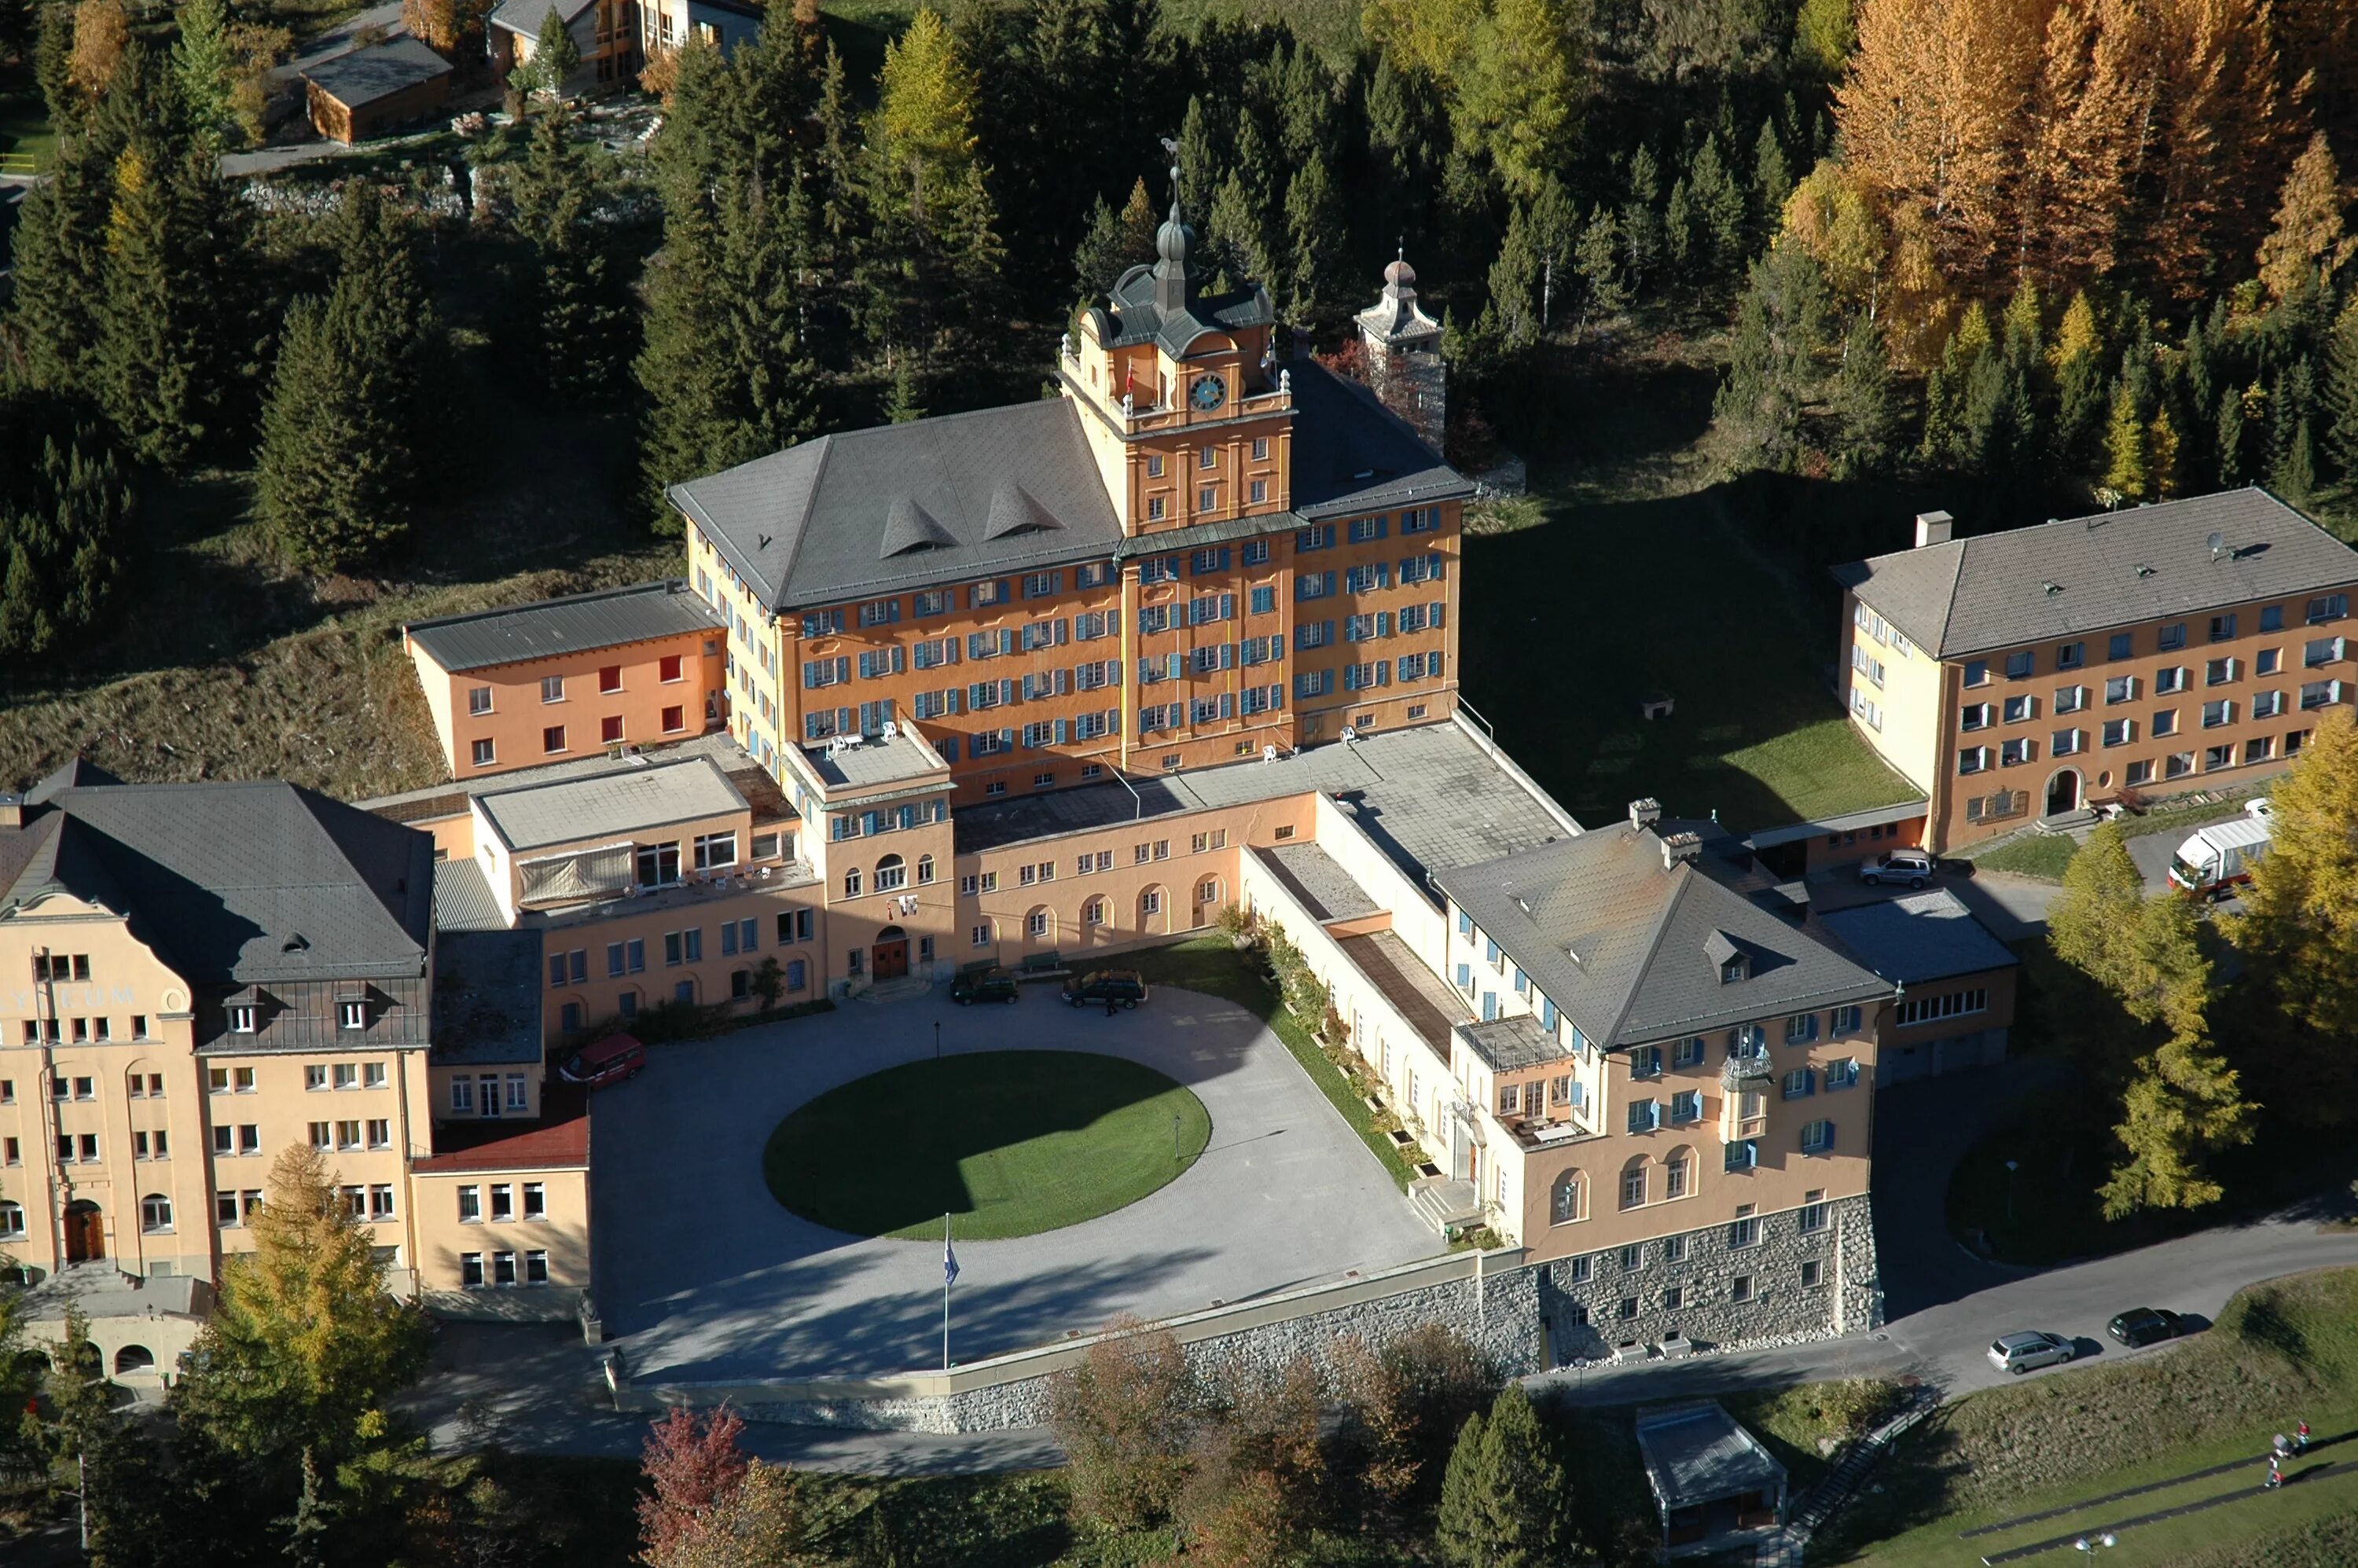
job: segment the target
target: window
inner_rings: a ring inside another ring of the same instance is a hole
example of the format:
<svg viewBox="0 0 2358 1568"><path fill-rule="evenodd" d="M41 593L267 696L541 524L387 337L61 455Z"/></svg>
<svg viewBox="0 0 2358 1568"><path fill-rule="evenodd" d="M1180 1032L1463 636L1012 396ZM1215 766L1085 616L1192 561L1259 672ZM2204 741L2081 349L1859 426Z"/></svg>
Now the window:
<svg viewBox="0 0 2358 1568"><path fill-rule="evenodd" d="M1807 1044L1815 1041L1819 1035L1819 1016L1813 1012L1788 1017L1785 1025L1785 1042L1787 1045Z"/></svg>
<svg viewBox="0 0 2358 1568"><path fill-rule="evenodd" d="M2138 683L2136 676L2107 677L2104 687L2105 701L2108 706L2136 700Z"/></svg>
<svg viewBox="0 0 2358 1568"><path fill-rule="evenodd" d="M2248 740L2244 744L2243 760L2246 764L2267 760L2273 755L2274 744L2272 738L2262 737Z"/></svg>
<svg viewBox="0 0 2358 1568"><path fill-rule="evenodd" d="M1731 1302L1736 1304L1747 1303L1754 1299L1754 1278L1750 1275L1737 1275L1731 1280L1730 1295Z"/></svg>
<svg viewBox="0 0 2358 1568"><path fill-rule="evenodd" d="M2251 717L2255 719L2277 717L2284 711L2284 694L2279 691L2268 691L2255 694L2251 703Z"/></svg>
<svg viewBox="0 0 2358 1568"><path fill-rule="evenodd" d="M256 1008L251 1004L232 1005L228 1010L229 1027L233 1033L254 1033L256 1030ZM247 1073L251 1076L251 1069L240 1069Z"/></svg>
<svg viewBox="0 0 2358 1568"><path fill-rule="evenodd" d="M469 1288L481 1288L485 1282L483 1255L480 1252L465 1252L460 1254L462 1285Z"/></svg>
<svg viewBox="0 0 2358 1568"><path fill-rule="evenodd" d="M1818 1260L1803 1260L1799 1266L1799 1284L1805 1289L1815 1289L1823 1283L1823 1262Z"/></svg>
<svg viewBox="0 0 2358 1568"><path fill-rule="evenodd" d="M488 767L495 764L495 749L493 741L490 739L478 739L471 742L471 764L478 767Z"/></svg>
<svg viewBox="0 0 2358 1568"><path fill-rule="evenodd" d="M2205 685L2212 686L2228 684L2235 680L2238 671L2238 661L2232 657L2208 660L2205 665Z"/></svg>
<svg viewBox="0 0 2358 1568"><path fill-rule="evenodd" d="M2158 669L2155 672L2153 689L2156 695L2171 695L2188 689L2190 672L2185 666L2170 666Z"/></svg>
<svg viewBox="0 0 2358 1568"><path fill-rule="evenodd" d="M481 1199L481 1187L473 1184L463 1184L457 1188L458 1218L462 1223L481 1223L482 1217Z"/></svg>
<svg viewBox="0 0 2358 1568"><path fill-rule="evenodd" d="M1806 1154L1822 1154L1832 1151L1834 1140L1834 1125L1831 1120L1820 1119L1804 1125L1800 1141L1801 1152Z"/></svg>
<svg viewBox="0 0 2358 1568"><path fill-rule="evenodd" d="M1627 1126L1630 1133L1650 1132L1659 1127L1660 1102L1650 1098L1632 1100L1628 1108Z"/></svg>
<svg viewBox="0 0 2358 1568"><path fill-rule="evenodd" d="M1781 1098L1787 1099L1808 1098L1815 1093L1815 1075L1813 1069L1806 1066L1786 1072L1781 1081Z"/></svg>
<svg viewBox="0 0 2358 1568"><path fill-rule="evenodd" d="M471 1079L460 1074L450 1080L450 1109L456 1114L471 1114L473 1110L473 1087Z"/></svg>
<svg viewBox="0 0 2358 1568"><path fill-rule="evenodd" d="M2193 771L2193 752L2174 752L2164 760L2164 775L2166 779L2173 779L2186 775Z"/></svg>
<svg viewBox="0 0 2358 1568"><path fill-rule="evenodd" d="M141 1222L143 1233L170 1232L173 1228L173 1214L171 1199L168 1195L152 1194L142 1196L141 1205Z"/></svg>
<svg viewBox="0 0 2358 1568"><path fill-rule="evenodd" d="M1859 1070L1855 1058L1843 1058L1827 1064L1824 1072L1824 1087L1830 1092L1855 1087L1858 1081Z"/></svg>
<svg viewBox="0 0 2358 1568"><path fill-rule="evenodd" d="M1988 727L1992 719L1992 708L1989 703L1967 704L1960 709L1960 726L1963 730L1971 731Z"/></svg>
<svg viewBox="0 0 2358 1568"><path fill-rule="evenodd" d="M2304 620L2310 624L2319 624L2346 617L2348 612L2348 601L2345 592L2308 600Z"/></svg>
<svg viewBox="0 0 2358 1568"><path fill-rule="evenodd" d="M1632 1320L1638 1316L1639 1309L1639 1302L1635 1296L1620 1299L1617 1310L1617 1316L1623 1321Z"/></svg>
<svg viewBox="0 0 2358 1568"><path fill-rule="evenodd" d="M1752 1215L1752 1205L1739 1206L1736 1218L1727 1227L1725 1244L1729 1250L1739 1250L1755 1246L1759 1238L1758 1219Z"/></svg>
<svg viewBox="0 0 2358 1568"><path fill-rule="evenodd" d="M551 675L541 679L541 700L545 703L555 703L564 700L564 679L562 676Z"/></svg>
<svg viewBox="0 0 2358 1568"><path fill-rule="evenodd" d="M561 753L567 750L565 726L559 725L544 728L543 733L544 753Z"/></svg>
<svg viewBox="0 0 2358 1568"><path fill-rule="evenodd" d="M2028 695L2007 697L2003 702L2003 713L2005 721L2010 724L2024 721L2035 716L2032 697Z"/></svg>
<svg viewBox="0 0 2358 1568"><path fill-rule="evenodd" d="M2206 772L2234 766L2235 756L2235 748L2233 742L2206 748L2203 765Z"/></svg>
<svg viewBox="0 0 2358 1568"><path fill-rule="evenodd" d="M2344 656L2345 640L2340 637L2307 641L2304 644L2303 663L2304 668L2313 668L2342 660Z"/></svg>
<svg viewBox="0 0 2358 1568"><path fill-rule="evenodd" d="M2027 739L2015 739L2003 741L2000 748L2000 764L2006 766L2017 765L2031 760L2034 755L2034 742Z"/></svg>
<svg viewBox="0 0 2358 1568"><path fill-rule="evenodd" d="M2155 712L2151 723L2151 734L2158 738L2172 735L2178 731L2178 714L2176 709L2161 709Z"/></svg>
<svg viewBox="0 0 2358 1568"><path fill-rule="evenodd" d="M548 1282L547 1252L540 1249L525 1252L525 1271L524 1281L527 1284L545 1284Z"/></svg>
<svg viewBox="0 0 2358 1568"><path fill-rule="evenodd" d="M2158 631L2158 648L2161 651L2169 651L2184 647L2186 641L2186 625L2182 622L2163 625Z"/></svg>
<svg viewBox="0 0 2358 1568"><path fill-rule="evenodd" d="M2101 729L2102 744L2108 748L2131 743L2135 739L2136 730L2135 721L2127 719L2105 720Z"/></svg>
<svg viewBox="0 0 2358 1568"><path fill-rule="evenodd" d="M2085 643L2080 641L2058 645L2055 666L2060 670L2082 667L2085 661Z"/></svg>
<svg viewBox="0 0 2358 1568"><path fill-rule="evenodd" d="M694 864L698 870L712 870L733 866L737 861L737 838L733 831L704 835L694 839Z"/></svg>
<svg viewBox="0 0 2358 1568"><path fill-rule="evenodd" d="M1958 771L1960 774L1972 774L1985 771L1989 765L1990 750L1985 747L1961 748L1958 756Z"/></svg>
<svg viewBox="0 0 2358 1568"><path fill-rule="evenodd" d="M2342 683L2339 681L2305 682L2300 689L2299 705L2303 710L2314 710L2342 700Z"/></svg>
<svg viewBox="0 0 2358 1568"><path fill-rule="evenodd" d="M1755 1138L1729 1141L1724 1148L1724 1170L1731 1173L1756 1168L1758 1161L1758 1141Z"/></svg>
<svg viewBox="0 0 2358 1568"><path fill-rule="evenodd" d="M1662 1054L1660 1046L1650 1045L1631 1049L1630 1056L1630 1076L1633 1080L1659 1076L1662 1070Z"/></svg>
<svg viewBox="0 0 2358 1568"><path fill-rule="evenodd" d="M333 1087L338 1090L350 1090L359 1088L359 1065L352 1063L341 1063L334 1065L332 1075Z"/></svg>
<svg viewBox="0 0 2358 1568"><path fill-rule="evenodd" d="M2088 687L2076 685L2057 688L2053 694L2052 709L2058 716L2081 711L2087 706Z"/></svg>
<svg viewBox="0 0 2358 1568"><path fill-rule="evenodd" d="M2118 633L2109 635L2107 654L2108 659L2115 661L2132 656L2133 634L2128 633Z"/></svg>
<svg viewBox="0 0 2358 1568"><path fill-rule="evenodd" d="M2221 727L2234 722L2235 705L2232 700L2216 700L2204 703L2202 709L2202 724L2205 729Z"/></svg>
<svg viewBox="0 0 2358 1568"><path fill-rule="evenodd" d="M1705 1053L1705 1043L1701 1035L1680 1040L1673 1048L1672 1065L1682 1068L1700 1065L1704 1060Z"/></svg>
<svg viewBox="0 0 2358 1568"><path fill-rule="evenodd" d="M340 1028L346 1030L362 1030L368 1026L368 1005L365 1000L346 1000L339 1003ZM339 1068L340 1075L346 1069Z"/></svg>
<svg viewBox="0 0 2358 1568"><path fill-rule="evenodd" d="M1670 1120L1672 1125L1683 1125L1699 1119L1702 1114L1702 1095L1698 1089L1675 1092L1670 1098Z"/></svg>
<svg viewBox="0 0 2358 1568"><path fill-rule="evenodd" d="M2084 731L2075 729L2053 731L2050 737L2050 753L2056 756L2066 756L2079 753L2083 748Z"/></svg>
<svg viewBox="0 0 2358 1568"><path fill-rule="evenodd" d="M1805 1203L1799 1214L1799 1228L1801 1234L1807 1235L1823 1232L1828 1225L1828 1210L1821 1190L1812 1190L1805 1194Z"/></svg>
<svg viewBox="0 0 2358 1568"><path fill-rule="evenodd" d="M1645 1203L1647 1195L1647 1173L1643 1160L1632 1162L1622 1173L1620 1188L1620 1205L1624 1209L1641 1206ZM1624 1249L1624 1268L1635 1267L1629 1260L1630 1249Z"/></svg>
<svg viewBox="0 0 2358 1568"><path fill-rule="evenodd" d="M1571 1223L1580 1218L1581 1179L1577 1172L1565 1171L1557 1176L1551 1187L1550 1224L1554 1225Z"/></svg>
<svg viewBox="0 0 2358 1568"><path fill-rule="evenodd" d="M366 1123L366 1145L374 1151L391 1148L390 1119L369 1119Z"/></svg>
<svg viewBox="0 0 2358 1568"><path fill-rule="evenodd" d="M1963 675L1963 685L1968 687L1976 687L1986 684L1989 677L1988 666L1985 661L1975 660L1965 663Z"/></svg>
<svg viewBox="0 0 2358 1568"><path fill-rule="evenodd" d="M2036 654L2027 650L2007 654L2005 664L2005 673L2008 679L2019 679L2028 677L2033 672Z"/></svg>
<svg viewBox="0 0 2358 1568"><path fill-rule="evenodd" d="M20 1205L13 1201L0 1200L0 1238L21 1238L26 1235L24 1211Z"/></svg>

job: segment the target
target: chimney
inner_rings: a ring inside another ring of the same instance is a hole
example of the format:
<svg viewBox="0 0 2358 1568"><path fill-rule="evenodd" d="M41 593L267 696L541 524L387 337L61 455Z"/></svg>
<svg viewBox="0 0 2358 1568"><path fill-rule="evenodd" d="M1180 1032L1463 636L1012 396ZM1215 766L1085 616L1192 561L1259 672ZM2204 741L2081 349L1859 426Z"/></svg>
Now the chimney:
<svg viewBox="0 0 2358 1568"><path fill-rule="evenodd" d="M1660 840L1665 871L1674 870L1680 863L1693 861L1698 856L1701 839L1697 832L1687 830L1665 836Z"/></svg>
<svg viewBox="0 0 2358 1568"><path fill-rule="evenodd" d="M1915 547L1920 548L1951 542L1953 531L1953 517L1945 511L1935 511L1918 514L1915 520Z"/></svg>
<svg viewBox="0 0 2358 1568"><path fill-rule="evenodd" d="M1633 828L1643 829L1653 826L1660 817L1660 807L1658 801L1652 797L1642 797L1629 802L1628 807L1629 822Z"/></svg>
<svg viewBox="0 0 2358 1568"><path fill-rule="evenodd" d="M0 792L0 827L17 828L25 826L28 814L23 796L14 794Z"/></svg>

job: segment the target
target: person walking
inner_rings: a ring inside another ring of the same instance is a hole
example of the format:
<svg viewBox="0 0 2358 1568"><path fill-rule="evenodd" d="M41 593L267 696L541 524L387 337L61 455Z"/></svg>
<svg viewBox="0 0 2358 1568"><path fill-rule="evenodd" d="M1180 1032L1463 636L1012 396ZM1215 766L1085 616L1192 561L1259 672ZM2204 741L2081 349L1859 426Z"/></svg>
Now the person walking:
<svg viewBox="0 0 2358 1568"><path fill-rule="evenodd" d="M2304 1454L2310 1443L2310 1428L2304 1420L2298 1423L2294 1438L2295 1453Z"/></svg>
<svg viewBox="0 0 2358 1568"><path fill-rule="evenodd" d="M2282 1486L2283 1480L2279 1457L2273 1451L2268 1457L2268 1476L2265 1484L2266 1489L2277 1489Z"/></svg>

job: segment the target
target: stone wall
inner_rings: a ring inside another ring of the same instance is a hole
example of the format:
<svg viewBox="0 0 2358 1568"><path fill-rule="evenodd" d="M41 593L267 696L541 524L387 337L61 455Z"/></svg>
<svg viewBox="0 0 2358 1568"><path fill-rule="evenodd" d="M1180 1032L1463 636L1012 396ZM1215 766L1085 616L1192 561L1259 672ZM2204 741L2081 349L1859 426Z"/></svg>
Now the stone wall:
<svg viewBox="0 0 2358 1568"><path fill-rule="evenodd" d="M1863 1195L1753 1217L1754 1231L1747 1241L1728 1223L1540 1265L1541 1310L1554 1365L1671 1343L1701 1347L1757 1346L1812 1340L1880 1325L1880 1303L1869 1198ZM1804 1284L1804 1266L1815 1264L1815 1280ZM1624 1261L1634 1251L1635 1268Z"/></svg>

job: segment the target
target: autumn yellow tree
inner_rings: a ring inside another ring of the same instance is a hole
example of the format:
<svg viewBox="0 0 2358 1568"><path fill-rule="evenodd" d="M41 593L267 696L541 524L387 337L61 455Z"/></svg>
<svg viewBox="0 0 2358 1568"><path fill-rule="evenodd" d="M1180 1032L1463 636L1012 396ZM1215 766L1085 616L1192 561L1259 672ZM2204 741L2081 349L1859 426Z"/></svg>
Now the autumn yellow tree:
<svg viewBox="0 0 2358 1568"><path fill-rule="evenodd" d="M1942 273L1954 283L1982 281L1999 264L2019 178L2022 124L2038 72L2048 0L1865 0L1857 14L1858 41L1849 75L1836 92L1836 113L1847 164L1896 227L1904 213L1920 224Z"/></svg>
<svg viewBox="0 0 2358 1568"><path fill-rule="evenodd" d="M1816 260L1831 292L1844 313L1864 312L1869 320L1877 318L1890 243L1866 194L1838 159L1822 159L1790 193L1782 212L1781 232Z"/></svg>
<svg viewBox="0 0 2358 1568"><path fill-rule="evenodd" d="M2348 235L2343 215L2351 198L2324 133L2315 133L2285 179L2273 226L2257 249L2258 275L2273 297L2281 299L2311 284L2331 285L2335 276L2358 250L2358 240Z"/></svg>
<svg viewBox="0 0 2358 1568"><path fill-rule="evenodd" d="M82 0L75 6L68 79L86 101L94 102L107 90L129 40L129 18L121 0Z"/></svg>
<svg viewBox="0 0 2358 1568"><path fill-rule="evenodd" d="M2278 1005L2294 1022L2314 1033L2318 1048L2345 1053L2358 1031L2358 728L2348 707L2322 708L2316 729L2290 772L2272 789L2270 851L2255 866L2241 914L2222 920L2230 937L2272 989Z"/></svg>

